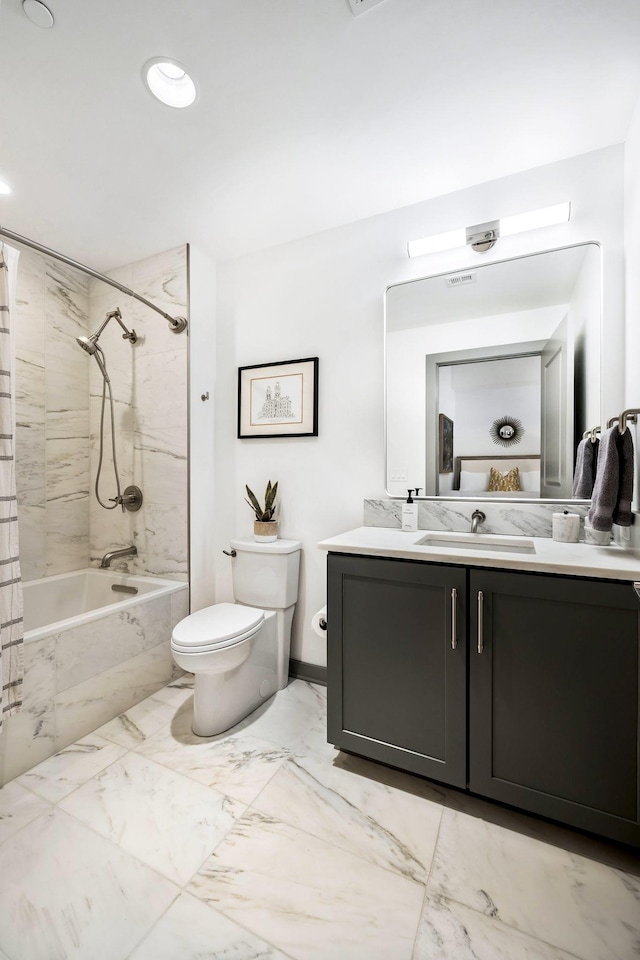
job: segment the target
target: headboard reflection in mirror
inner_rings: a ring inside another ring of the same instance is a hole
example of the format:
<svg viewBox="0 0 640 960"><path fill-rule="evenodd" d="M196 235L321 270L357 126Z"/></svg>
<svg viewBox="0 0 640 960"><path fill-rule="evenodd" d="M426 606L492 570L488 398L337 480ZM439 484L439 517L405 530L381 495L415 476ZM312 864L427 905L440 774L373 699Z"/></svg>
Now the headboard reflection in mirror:
<svg viewBox="0 0 640 960"><path fill-rule="evenodd" d="M600 376L602 276L601 248L598 243L584 243L389 286L385 299L386 427L386 492L392 496L406 496L407 487L421 487L428 497L486 499L565 500L571 497L576 449L583 433L600 423Z"/></svg>

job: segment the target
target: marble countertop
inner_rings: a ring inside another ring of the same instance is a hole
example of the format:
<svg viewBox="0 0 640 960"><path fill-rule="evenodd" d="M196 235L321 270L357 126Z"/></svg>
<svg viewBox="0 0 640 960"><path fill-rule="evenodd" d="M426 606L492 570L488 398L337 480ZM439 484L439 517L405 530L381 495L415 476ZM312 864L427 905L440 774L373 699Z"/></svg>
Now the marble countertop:
<svg viewBox="0 0 640 960"><path fill-rule="evenodd" d="M495 568L631 581L640 581L640 554L614 543L604 546L582 543L561 543L545 537L492 536L485 534L475 534L479 543L484 541L489 549L478 549L463 542L471 535L422 530L410 532L390 528L363 526L320 542L318 548L331 552L346 553ZM443 539L451 538L450 542L440 545L421 545L417 542L427 536ZM509 552L508 545L533 546L534 553Z"/></svg>

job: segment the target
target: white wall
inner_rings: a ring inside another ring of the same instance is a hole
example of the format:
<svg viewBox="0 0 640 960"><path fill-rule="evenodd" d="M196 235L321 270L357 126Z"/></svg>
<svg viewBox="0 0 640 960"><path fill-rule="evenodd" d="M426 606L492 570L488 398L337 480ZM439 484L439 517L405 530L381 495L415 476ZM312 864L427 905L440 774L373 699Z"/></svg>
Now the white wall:
<svg viewBox="0 0 640 960"><path fill-rule="evenodd" d="M521 456L540 453L540 411L541 407L540 358L536 356L481 362L446 368L452 376L452 386L456 399L455 407L454 456L490 456L494 454ZM508 449L494 443L490 435L491 424L506 415L520 419L523 430L521 441ZM441 403L442 412L447 412Z"/></svg>
<svg viewBox="0 0 640 960"><path fill-rule="evenodd" d="M190 426L189 477L190 533L189 555L191 610L195 611L215 601L213 570L215 545L213 534L217 507L214 446L216 363L215 345L216 329L216 265L196 246L188 245L189 303L189 420Z"/></svg>
<svg viewBox="0 0 640 960"><path fill-rule="evenodd" d="M244 483L260 490L268 479L279 480L282 499L281 536L302 538L304 549L300 595L294 626L292 656L313 663L326 663L325 644L310 631L310 616L326 600L325 554L317 549L317 541L361 524L363 498L384 496L383 383L383 291L388 284L477 264L466 251L449 251L410 261L406 255L406 240L570 199L574 208L571 223L503 239L481 262L594 239L603 243L605 345L604 350L604 410L616 409L622 401L623 285L623 146L616 146L465 190L219 265L216 409L216 600L230 599L230 567L220 552L234 534L249 535L252 515L243 501ZM281 440L236 440L237 366L312 356L320 357L319 438Z"/></svg>
<svg viewBox="0 0 640 960"><path fill-rule="evenodd" d="M631 121L625 152L625 245L626 277L625 292L626 298L625 311L627 320L625 353L626 363L626 381L624 403L625 408L640 408L640 222L640 99ZM640 469L636 469L635 483L635 509L640 511ZM640 449L640 430L637 425L632 428L636 451ZM632 529L634 539L640 547L640 523L636 523ZM635 461L640 463L640 454Z"/></svg>

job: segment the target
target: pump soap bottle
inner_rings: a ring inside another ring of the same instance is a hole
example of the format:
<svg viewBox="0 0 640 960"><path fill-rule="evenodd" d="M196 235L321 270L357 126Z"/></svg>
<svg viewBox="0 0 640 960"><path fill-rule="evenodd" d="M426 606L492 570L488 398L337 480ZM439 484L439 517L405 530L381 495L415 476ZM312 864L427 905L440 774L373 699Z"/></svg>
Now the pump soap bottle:
<svg viewBox="0 0 640 960"><path fill-rule="evenodd" d="M412 498L413 489L409 489L407 501L402 506L402 531L415 532L418 528L418 506Z"/></svg>

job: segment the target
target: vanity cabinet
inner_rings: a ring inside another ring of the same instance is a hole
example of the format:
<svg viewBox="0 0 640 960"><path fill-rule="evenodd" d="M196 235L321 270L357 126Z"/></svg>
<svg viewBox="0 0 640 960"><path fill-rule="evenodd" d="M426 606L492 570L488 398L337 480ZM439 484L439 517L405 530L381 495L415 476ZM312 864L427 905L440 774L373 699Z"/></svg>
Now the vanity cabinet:
<svg viewBox="0 0 640 960"><path fill-rule="evenodd" d="M462 787L466 785L466 670L467 648L465 630L466 572L458 567L374 558L330 555L328 566L328 601L330 612L328 667L328 740L347 751Z"/></svg>
<svg viewBox="0 0 640 960"><path fill-rule="evenodd" d="M330 553L328 565L328 740L339 748L466 789L470 792L631 844L640 845L639 603L630 583Z"/></svg>

